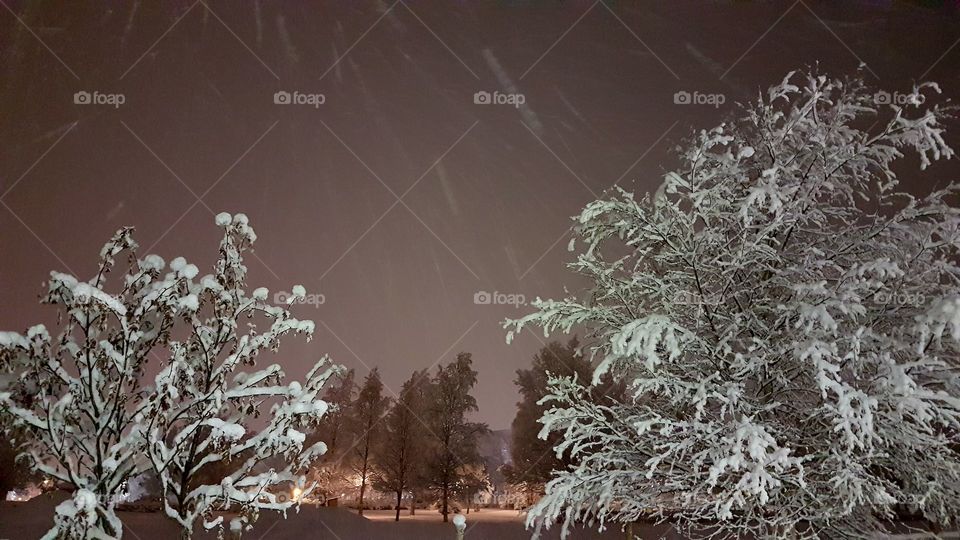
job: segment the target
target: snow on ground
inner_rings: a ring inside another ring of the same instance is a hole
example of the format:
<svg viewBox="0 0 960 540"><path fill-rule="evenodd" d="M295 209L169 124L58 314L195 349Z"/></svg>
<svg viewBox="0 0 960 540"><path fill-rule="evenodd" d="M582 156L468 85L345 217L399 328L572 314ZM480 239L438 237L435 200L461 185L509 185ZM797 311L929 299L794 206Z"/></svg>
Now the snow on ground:
<svg viewBox="0 0 960 540"><path fill-rule="evenodd" d="M384 510L369 510L360 518L353 509L320 507L304 504L298 513L291 511L286 520L274 513L265 513L253 529L243 537L252 540L302 540L306 539L329 540L426 540L455 538L454 523L443 523L441 515L434 510L418 510L416 516L411 517L403 510L400 522L393 522L394 511ZM27 502L0 502L0 539L30 540L39 538L51 527L54 507L66 498L66 493L45 493ZM523 528L523 515L513 510L483 509L478 513L472 511L466 518L466 540L528 540L531 533ZM179 530L173 522L157 512L118 512L125 526L124 538L135 540L179 539ZM644 525L634 529L639 538L650 539L679 540L683 538L665 526ZM600 532L579 529L572 532L570 540L621 540L626 536L617 529ZM217 534L199 531L193 536L197 540L213 540ZM558 540L559 528L555 527L543 536L544 540ZM905 535L894 538L925 539L933 536L919 534ZM960 532L941 533L941 538L960 538Z"/></svg>
<svg viewBox="0 0 960 540"><path fill-rule="evenodd" d="M526 515L515 510L503 509L491 509L483 508L479 513L472 509L469 515L465 515L468 525L474 522L517 523L522 523ZM401 521L442 522L442 514L435 510L424 510L418 509L414 516L409 515L407 510L401 510ZM395 516L395 510L364 510L364 518L373 521L393 521ZM454 514L450 515L451 520Z"/></svg>
<svg viewBox="0 0 960 540"><path fill-rule="evenodd" d="M332 540L381 540L385 539L408 540L455 539L455 529L453 523L443 523L438 512L422 510L412 519L402 513L400 522L393 522L391 511L369 511L369 516L361 517L348 508L328 508L304 505L298 513L290 512L286 520L276 514L264 513L253 530L245 534L243 538L279 540L327 539ZM55 506L65 498L64 494L48 493L26 502L0 502L0 538L31 539L40 538L50 527ZM467 518L466 540L525 540L530 538L530 532L524 529L521 515L515 511L484 509L478 513L472 512ZM175 524L160 513L150 512L118 512L125 526L124 539L178 539L179 532ZM580 530L570 536L575 540L588 540L621 539L624 535L617 530L601 533ZM193 538L200 540L217 538L215 534L198 531ZM544 537L549 540L559 538L558 528Z"/></svg>

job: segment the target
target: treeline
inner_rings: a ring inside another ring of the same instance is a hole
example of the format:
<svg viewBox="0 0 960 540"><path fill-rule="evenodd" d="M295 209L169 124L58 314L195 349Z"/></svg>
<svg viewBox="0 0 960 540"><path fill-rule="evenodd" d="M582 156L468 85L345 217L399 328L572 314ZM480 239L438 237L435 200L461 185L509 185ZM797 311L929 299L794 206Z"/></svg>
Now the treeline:
<svg viewBox="0 0 960 540"><path fill-rule="evenodd" d="M474 495L488 486L488 475L478 450L478 438L489 431L486 424L468 421L468 415L477 410L477 402L471 392L477 380L470 353L460 353L452 363L439 366L433 375L426 370L414 371L396 395L383 385L378 369L374 368L362 381L357 381L354 369L347 371L329 384L323 397L330 407L311 439L327 443L327 451L321 460L311 468L311 479L318 483L320 497L333 499L344 493L356 494L358 513L363 515L365 500L371 489L395 495L395 519L399 520L404 498L408 498L410 513L414 513L418 500L437 503L445 522L453 500L463 498L467 505Z"/></svg>

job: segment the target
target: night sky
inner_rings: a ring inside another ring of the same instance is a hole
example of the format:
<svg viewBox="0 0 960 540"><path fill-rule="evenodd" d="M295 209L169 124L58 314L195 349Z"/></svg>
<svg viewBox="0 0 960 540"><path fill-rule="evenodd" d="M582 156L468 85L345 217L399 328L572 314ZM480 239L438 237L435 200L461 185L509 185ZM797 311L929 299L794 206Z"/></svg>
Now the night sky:
<svg viewBox="0 0 960 540"><path fill-rule="evenodd" d="M297 315L317 321L316 338L308 344L294 337L284 342L277 358L296 377L324 352L363 375L377 365L387 386L395 391L413 370L451 361L459 350L472 352L478 374L479 419L495 429L509 427L518 397L513 382L515 369L527 366L544 336L527 333L507 347L500 322L528 308L474 303L478 291L552 298L585 285L565 270L570 217L616 182L639 193L656 189L664 172L677 164L671 151L695 128L710 128L789 71L818 63L822 72L851 75L862 61L869 82L890 91L907 91L918 78L940 81L947 96L960 97L960 20L952 2L746 2L440 1L240 2L144 1L0 2L0 329L21 331L35 322L54 323L54 311L35 302L50 270L68 271L85 280L93 275L100 247L119 226L134 225L143 255L153 251L169 261L180 254L208 272L221 236L212 216L219 211L247 213L259 236L249 286L289 291L297 283L325 297L322 306L296 306ZM475 104L477 91L523 94L523 104ZM674 104L677 91L724 96L724 104ZM958 180L956 162L931 166L929 179ZM323 104L275 104L278 90L306 99L323 94ZM80 91L123 104L74 103Z"/></svg>

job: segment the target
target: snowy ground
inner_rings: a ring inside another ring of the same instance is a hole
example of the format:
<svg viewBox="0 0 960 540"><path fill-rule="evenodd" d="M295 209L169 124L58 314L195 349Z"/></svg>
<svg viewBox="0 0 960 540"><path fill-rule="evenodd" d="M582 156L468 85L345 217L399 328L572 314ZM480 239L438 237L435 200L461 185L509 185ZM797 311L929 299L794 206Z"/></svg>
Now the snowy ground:
<svg viewBox="0 0 960 540"><path fill-rule="evenodd" d="M286 520L275 514L264 514L252 531L243 537L249 540L273 539L288 540L427 540L456 538L452 523L443 523L439 512L422 510L412 517L403 512L399 523L393 521L394 512L384 510L370 510L362 518L353 510L345 508L327 508L304 505L298 514L291 512ZM0 502L0 540L12 539L25 540L40 538L51 525L54 507L63 499L63 495L46 494L26 502ZM482 509L479 513L471 512L467 519L468 528L465 535L466 540L528 540L532 535L523 526L523 516L512 510ZM179 538L179 532L172 522L159 513L131 512L119 512L125 527L124 538L136 540ZM571 533L570 540L622 540L626 535L617 529L603 532L579 530ZM680 540L684 538L662 526L650 525L634 530L643 539ZM906 534L895 538L917 540L933 536L918 534ZM557 540L560 532L555 529L543 536L544 540ZM217 535L198 533L193 537L198 540L214 539ZM941 533L940 538L960 538L960 532Z"/></svg>
<svg viewBox="0 0 960 540"><path fill-rule="evenodd" d="M380 540L387 539L408 540L455 539L454 526L450 523L443 523L437 512L421 511L413 518L403 514L399 523L392 521L392 513L388 511L370 511L368 517L359 517L354 511L344 508L324 508L304 505L298 513L291 513L286 520L273 514L264 514L253 530L243 537L251 540L270 539ZM52 523L53 509L62 497L48 494L23 503L0 502L0 539L26 540L40 538ZM485 509L468 517L465 539L525 540L530 538L530 532L524 529L521 516L515 511ZM160 513L121 512L120 516L125 525L124 538L137 540L178 538L178 529ZM621 539L625 536L618 531L608 531L603 534L591 531L577 531L570 537L574 540L603 539ZM642 538L661 538L651 527ZM213 539L216 534L196 534L195 539ZM558 530L554 530L544 538L551 539L559 538Z"/></svg>
<svg viewBox="0 0 960 540"><path fill-rule="evenodd" d="M522 523L526 516L515 510L495 509L481 509L480 513L472 510L466 517L469 523L477 522L488 523ZM401 521L442 522L442 514L432 510L418 510L414 516L410 516L407 510L401 510ZM364 517L373 521L393 521L395 516L395 510L365 510Z"/></svg>

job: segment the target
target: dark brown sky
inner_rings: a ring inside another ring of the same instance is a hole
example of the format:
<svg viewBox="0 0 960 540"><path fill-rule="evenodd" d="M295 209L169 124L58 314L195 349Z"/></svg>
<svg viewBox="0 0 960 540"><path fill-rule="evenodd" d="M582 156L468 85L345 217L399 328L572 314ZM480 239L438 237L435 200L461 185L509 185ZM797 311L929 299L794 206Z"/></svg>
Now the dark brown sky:
<svg viewBox="0 0 960 540"><path fill-rule="evenodd" d="M260 237L251 267L251 285L286 291L296 282L325 295L325 305L297 309L319 323L314 342L286 341L278 359L296 376L324 351L365 375L368 366L379 366L388 387L396 389L412 370L451 360L460 350L472 351L479 374L479 418L497 429L510 425L517 396L511 379L541 343L529 334L508 348L499 322L522 309L473 303L478 290L549 297L583 285L563 270L569 217L616 180L640 192L653 189L674 162L669 152L692 127L708 127L791 69L815 63L834 74L851 73L862 60L873 83L901 92L920 76L941 82L948 96L960 96L960 24L956 10L933 2L745 2L439 1L243 2L143 1L35 2L0 0L0 329L21 329L37 321L51 323L51 312L35 304L42 282L52 268L90 278L100 246L121 225L136 225L138 241L167 260L182 254L202 268L211 266L219 237L210 211L247 212ZM473 104L475 91L522 92L525 106ZM325 94L320 107L273 104L277 90ZM725 94L725 105L675 105L672 97L678 91ZM74 104L75 91L125 96L122 106ZM957 179L956 163L931 167L928 179Z"/></svg>

